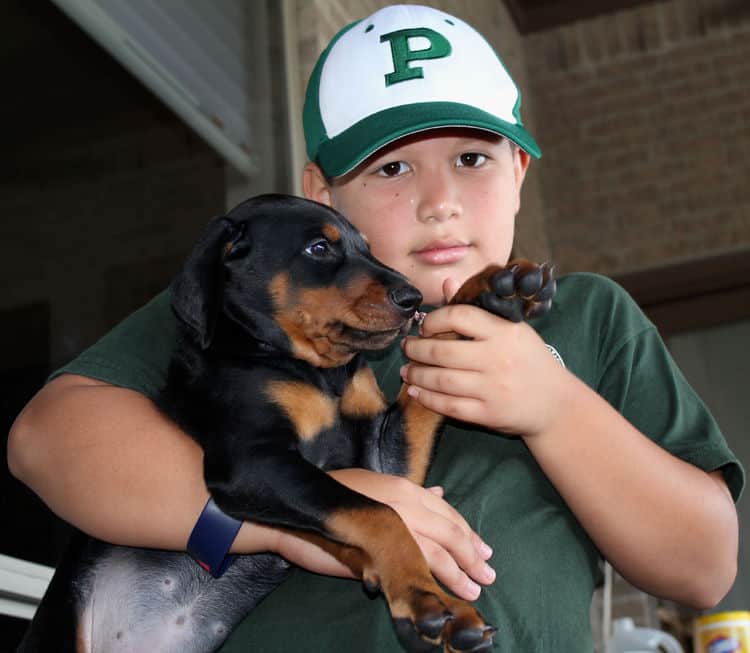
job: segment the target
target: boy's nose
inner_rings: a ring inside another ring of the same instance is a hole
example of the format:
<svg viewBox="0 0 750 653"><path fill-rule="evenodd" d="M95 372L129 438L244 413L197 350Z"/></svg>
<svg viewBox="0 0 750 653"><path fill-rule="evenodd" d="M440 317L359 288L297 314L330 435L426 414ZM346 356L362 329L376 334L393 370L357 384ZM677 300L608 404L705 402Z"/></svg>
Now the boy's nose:
<svg viewBox="0 0 750 653"><path fill-rule="evenodd" d="M421 222L440 222L461 216L461 209L456 190L447 175L442 175L438 173L427 176L421 180L419 187L419 197L417 209L417 219Z"/></svg>

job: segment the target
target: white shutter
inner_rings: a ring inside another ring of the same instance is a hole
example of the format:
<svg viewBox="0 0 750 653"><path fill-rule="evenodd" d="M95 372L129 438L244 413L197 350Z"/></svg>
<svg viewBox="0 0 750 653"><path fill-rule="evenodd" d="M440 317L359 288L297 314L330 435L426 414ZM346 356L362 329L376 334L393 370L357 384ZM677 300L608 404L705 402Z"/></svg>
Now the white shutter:
<svg viewBox="0 0 750 653"><path fill-rule="evenodd" d="M52 0L55 4L155 94L240 172L249 177L257 170L251 153L253 138L252 112L254 83L251 67L247 65L253 31L253 3L236 0Z"/></svg>

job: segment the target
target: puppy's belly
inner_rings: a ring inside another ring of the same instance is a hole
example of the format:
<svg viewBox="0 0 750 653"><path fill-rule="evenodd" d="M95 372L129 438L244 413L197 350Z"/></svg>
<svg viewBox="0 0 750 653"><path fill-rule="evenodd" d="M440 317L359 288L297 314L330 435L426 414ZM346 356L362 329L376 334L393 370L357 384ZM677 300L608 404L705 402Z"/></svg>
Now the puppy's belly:
<svg viewBox="0 0 750 653"><path fill-rule="evenodd" d="M80 579L77 588L78 640L81 651L101 653L202 653L216 650L243 616L284 579L289 565L275 555L240 556L221 578L214 579L185 554L114 547L107 547L106 551Z"/></svg>

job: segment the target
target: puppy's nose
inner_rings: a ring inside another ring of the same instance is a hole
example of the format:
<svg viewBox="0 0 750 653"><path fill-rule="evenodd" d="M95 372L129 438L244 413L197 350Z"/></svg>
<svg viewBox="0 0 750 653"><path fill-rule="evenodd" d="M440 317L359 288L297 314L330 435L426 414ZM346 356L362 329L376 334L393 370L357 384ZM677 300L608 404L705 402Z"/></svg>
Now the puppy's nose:
<svg viewBox="0 0 750 653"><path fill-rule="evenodd" d="M407 316L412 314L418 308L422 301L422 295L416 288L410 285L402 285L391 289L389 292L389 297L391 301L403 315Z"/></svg>

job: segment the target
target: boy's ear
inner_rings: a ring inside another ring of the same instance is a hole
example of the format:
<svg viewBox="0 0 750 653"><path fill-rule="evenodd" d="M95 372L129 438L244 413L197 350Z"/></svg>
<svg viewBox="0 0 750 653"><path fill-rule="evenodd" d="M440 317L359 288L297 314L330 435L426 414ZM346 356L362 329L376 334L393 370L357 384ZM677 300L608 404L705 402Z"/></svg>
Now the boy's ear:
<svg viewBox="0 0 750 653"><path fill-rule="evenodd" d="M514 167L516 180L519 190L523 183L531 158L527 152L519 147L516 147L514 157Z"/></svg>
<svg viewBox="0 0 750 653"><path fill-rule="evenodd" d="M333 207L330 186L328 180L318 165L309 161L305 167L303 173L303 190L305 197L331 207Z"/></svg>

